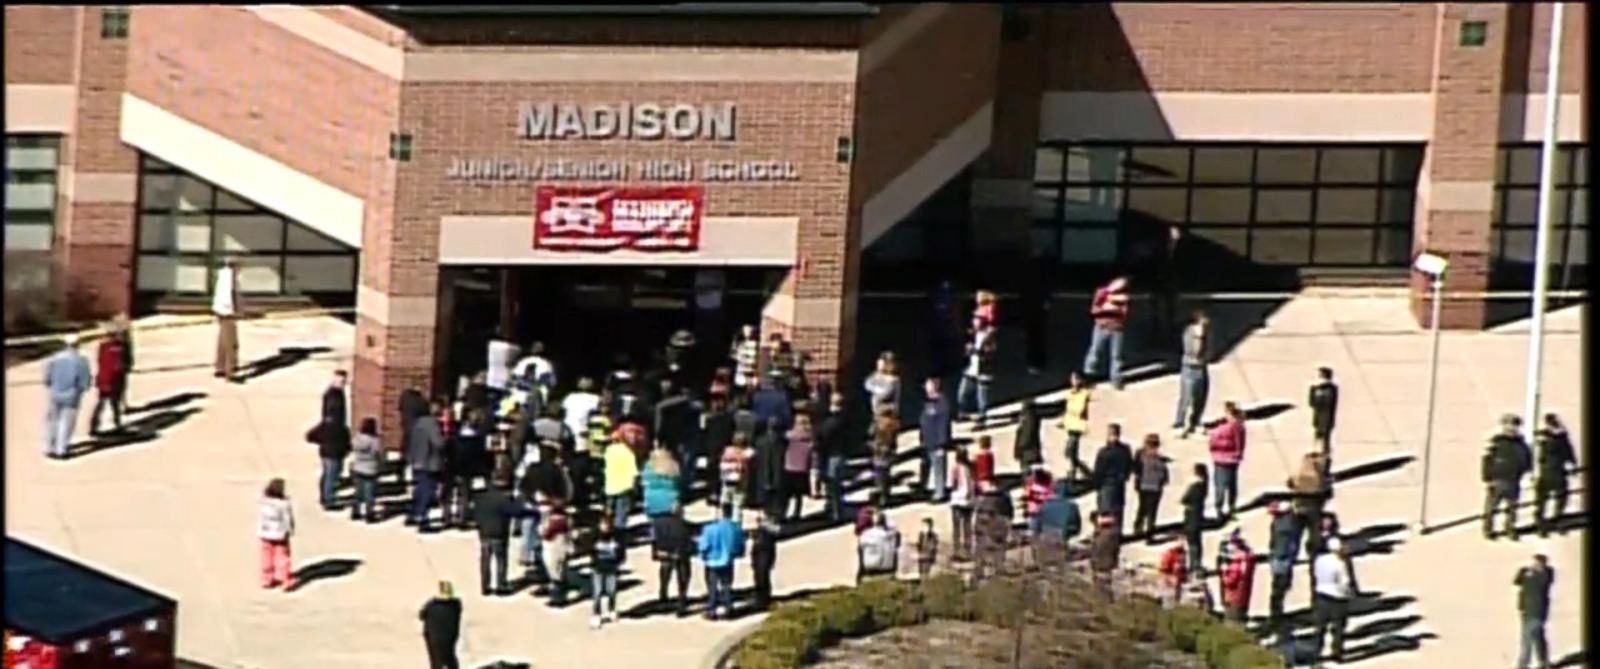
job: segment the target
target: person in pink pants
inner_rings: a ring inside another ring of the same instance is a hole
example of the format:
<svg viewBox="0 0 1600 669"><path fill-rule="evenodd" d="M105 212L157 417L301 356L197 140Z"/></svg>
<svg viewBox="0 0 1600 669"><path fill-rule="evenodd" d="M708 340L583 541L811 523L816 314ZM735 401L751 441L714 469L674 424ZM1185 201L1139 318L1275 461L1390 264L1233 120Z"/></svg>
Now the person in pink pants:
<svg viewBox="0 0 1600 669"><path fill-rule="evenodd" d="M290 538L295 527L292 508L286 496L284 480L275 477L267 485L259 507L257 535L260 542L261 583L263 588L271 589L280 585L287 590L293 587L291 571Z"/></svg>

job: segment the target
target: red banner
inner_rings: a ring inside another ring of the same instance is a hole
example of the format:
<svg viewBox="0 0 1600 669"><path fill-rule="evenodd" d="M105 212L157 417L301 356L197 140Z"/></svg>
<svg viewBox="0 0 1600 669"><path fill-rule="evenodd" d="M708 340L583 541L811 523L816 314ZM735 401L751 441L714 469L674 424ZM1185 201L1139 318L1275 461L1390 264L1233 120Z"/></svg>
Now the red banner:
<svg viewBox="0 0 1600 669"><path fill-rule="evenodd" d="M693 251L698 249L703 208L703 191L700 186L579 188L575 187L541 186L536 191L533 247L537 249L582 251L607 251L626 248L643 251Z"/></svg>

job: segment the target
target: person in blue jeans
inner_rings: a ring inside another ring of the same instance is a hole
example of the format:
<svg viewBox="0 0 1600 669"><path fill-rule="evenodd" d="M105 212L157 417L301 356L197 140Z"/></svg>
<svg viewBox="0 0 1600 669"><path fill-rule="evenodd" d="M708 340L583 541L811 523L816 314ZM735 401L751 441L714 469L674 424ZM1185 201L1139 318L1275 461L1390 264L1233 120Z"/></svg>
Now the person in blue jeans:
<svg viewBox="0 0 1600 669"><path fill-rule="evenodd" d="M813 458L819 471L817 476L823 483L828 513L832 521L839 522L847 518L843 498L843 487L845 472L845 445L849 428L845 411L845 395L834 391L829 398L829 412L818 421L814 434Z"/></svg>
<svg viewBox="0 0 1600 669"><path fill-rule="evenodd" d="M445 407L442 399L435 399L431 404L431 411L426 415L418 417L413 424L407 445L406 459L414 474L414 487L412 503L406 525L416 525L420 531L426 531L429 511L435 500L438 477L443 468L445 439L438 417Z"/></svg>
<svg viewBox="0 0 1600 669"><path fill-rule="evenodd" d="M322 467L319 491L320 504L324 510L335 510L337 489L341 480L345 458L351 450L351 437L348 426L339 421L325 420L312 430L311 437L318 445Z"/></svg>
<svg viewBox="0 0 1600 669"><path fill-rule="evenodd" d="M1209 318L1202 310L1195 310L1191 323L1183 331L1180 364L1180 394L1172 427L1179 439L1186 439L1199 428L1204 411L1209 391L1208 360L1209 338Z"/></svg>
<svg viewBox="0 0 1600 669"><path fill-rule="evenodd" d="M1113 279L1106 285L1096 291L1091 302L1090 310L1094 323L1089 346L1083 365L1085 374L1092 377L1099 375L1102 358L1107 358L1109 365L1109 378L1115 389L1122 389L1123 337L1131 300L1126 277L1120 276Z"/></svg>
<svg viewBox="0 0 1600 669"><path fill-rule="evenodd" d="M933 502L942 503L946 497L946 451L952 440L952 420L951 407L942 392L942 381L936 377L929 377L925 382L925 403L919 419L919 433L923 455L923 463L920 469L919 488L929 494Z"/></svg>
<svg viewBox="0 0 1600 669"><path fill-rule="evenodd" d="M981 430L986 422L989 405L989 394L990 386L994 379L994 365L996 350L996 340L994 328L986 325L975 334L967 349L967 363L957 390L957 400L959 413L968 414L969 408L976 410L976 428Z"/></svg>
<svg viewBox="0 0 1600 669"><path fill-rule="evenodd" d="M608 516L602 516L593 546L592 563L592 586L593 612L591 620L591 628L598 629L607 623L616 622L616 596L618 585L618 574L625 559L625 545L616 534L613 520Z"/></svg>
<svg viewBox="0 0 1600 669"><path fill-rule="evenodd" d="M744 551L744 534L742 528L733 518L734 510L731 505L723 505L720 511L719 518L702 529L697 542L697 551L705 568L708 598L705 614L711 620L724 619L728 616L732 603L732 585L734 564Z"/></svg>
<svg viewBox="0 0 1600 669"><path fill-rule="evenodd" d="M44 374L44 384L48 393L48 407L45 420L46 456L55 459L63 459L67 457L82 398L91 383L89 364L78 348L79 340L77 334L68 334L64 339L64 348L51 357L45 365Z"/></svg>

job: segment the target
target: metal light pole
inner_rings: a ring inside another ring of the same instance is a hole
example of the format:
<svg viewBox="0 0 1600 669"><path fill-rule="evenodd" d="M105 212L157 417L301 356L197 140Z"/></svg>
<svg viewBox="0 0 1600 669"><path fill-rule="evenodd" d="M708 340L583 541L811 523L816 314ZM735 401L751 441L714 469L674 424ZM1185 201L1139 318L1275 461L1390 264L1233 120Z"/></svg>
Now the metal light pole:
<svg viewBox="0 0 1600 669"><path fill-rule="evenodd" d="M1431 460L1431 450L1435 417L1441 331L1440 321L1442 310L1444 275L1448 262L1444 257L1423 252L1414 263L1414 268L1430 277L1432 293L1432 305L1430 325L1432 332L1430 371L1424 441L1422 486L1418 525L1419 533L1427 533L1427 507Z"/></svg>
<svg viewBox="0 0 1600 669"><path fill-rule="evenodd" d="M1546 92L1546 105L1543 131L1539 197L1537 208L1537 228L1535 246L1533 293L1531 307L1532 316L1527 368L1523 423L1529 435L1539 421L1540 391L1544 343L1545 316L1548 303L1549 281L1551 216L1557 147L1557 128L1559 101L1559 76L1564 2L1554 2L1552 6Z"/></svg>

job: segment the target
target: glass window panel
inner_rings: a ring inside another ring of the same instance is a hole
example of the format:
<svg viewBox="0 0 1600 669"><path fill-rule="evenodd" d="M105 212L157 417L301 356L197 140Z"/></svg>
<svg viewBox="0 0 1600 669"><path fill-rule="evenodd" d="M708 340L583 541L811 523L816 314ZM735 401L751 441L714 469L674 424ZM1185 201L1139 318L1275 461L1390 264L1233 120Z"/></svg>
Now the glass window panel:
<svg viewBox="0 0 1600 669"><path fill-rule="evenodd" d="M1203 224L1224 224L1245 225L1250 220L1252 191L1248 188L1195 187L1192 196L1192 208L1190 217L1193 222Z"/></svg>
<svg viewBox="0 0 1600 669"><path fill-rule="evenodd" d="M1257 263L1271 265L1299 265L1309 263L1310 255L1311 229L1265 229L1257 228L1252 232L1251 251L1251 259Z"/></svg>
<svg viewBox="0 0 1600 669"><path fill-rule="evenodd" d="M1064 262L1094 264L1105 264L1113 262L1117 255L1117 236L1115 228L1065 228L1063 232L1061 247L1061 257Z"/></svg>
<svg viewBox="0 0 1600 669"><path fill-rule="evenodd" d="M214 218L221 244L221 250L231 253L249 253L278 252L283 249L284 239L283 219L277 216L263 215L218 215Z"/></svg>
<svg viewBox="0 0 1600 669"><path fill-rule="evenodd" d="M1125 150L1121 147L1091 146L1068 147L1066 154L1066 180L1071 183L1110 183L1121 182L1124 168L1123 161Z"/></svg>
<svg viewBox="0 0 1600 669"><path fill-rule="evenodd" d="M48 223L26 222L19 222L7 220L4 227L4 249L8 251L47 251L51 249L53 237L53 226Z"/></svg>
<svg viewBox="0 0 1600 669"><path fill-rule="evenodd" d="M1058 182L1062 180L1064 160L1062 148L1054 147L1037 147L1035 154L1035 182Z"/></svg>
<svg viewBox="0 0 1600 669"><path fill-rule="evenodd" d="M1589 224L1588 213L1589 195L1587 187L1573 190L1570 196L1570 202L1571 212L1569 216L1572 225L1576 227L1587 227Z"/></svg>
<svg viewBox="0 0 1600 669"><path fill-rule="evenodd" d="M1371 229L1319 229L1314 231L1313 265L1370 265L1372 260L1374 238L1375 232Z"/></svg>
<svg viewBox="0 0 1600 669"><path fill-rule="evenodd" d="M1535 230L1529 229L1506 229L1501 231L1502 235L1498 252L1498 258L1502 263L1532 264L1535 253Z"/></svg>
<svg viewBox="0 0 1600 669"><path fill-rule="evenodd" d="M238 257L238 287L241 294L278 294L283 292L283 280L281 266L282 256L271 256L269 257Z"/></svg>
<svg viewBox="0 0 1600 669"><path fill-rule="evenodd" d="M1383 179L1385 183L1416 183L1419 179L1424 153L1421 146L1415 147L1389 148L1384 150L1384 168Z"/></svg>
<svg viewBox="0 0 1600 669"><path fill-rule="evenodd" d="M1047 257L1059 255L1058 242L1058 234L1059 226L1053 223L1046 225L1032 225L1030 230L1034 248L1043 252Z"/></svg>
<svg viewBox="0 0 1600 669"><path fill-rule="evenodd" d="M153 156L146 154L142 154L142 166L144 170L155 172L167 172L176 171L175 167Z"/></svg>
<svg viewBox="0 0 1600 669"><path fill-rule="evenodd" d="M1131 214L1151 218L1168 223L1183 223L1187 217L1187 205L1188 193L1185 187L1140 187L1130 188L1128 195L1128 209Z"/></svg>
<svg viewBox="0 0 1600 669"><path fill-rule="evenodd" d="M5 139L7 148L22 148L55 147L59 146L60 136L56 135L36 134L8 134Z"/></svg>
<svg viewBox="0 0 1600 669"><path fill-rule="evenodd" d="M175 218L168 214L141 215L139 223L139 251L173 251L176 246L176 238Z"/></svg>
<svg viewBox="0 0 1600 669"><path fill-rule="evenodd" d="M1563 186L1571 185L1572 181L1572 163L1573 151L1571 145L1567 146L1558 146L1557 157L1554 167L1555 175L1555 183L1558 187Z"/></svg>
<svg viewBox="0 0 1600 669"><path fill-rule="evenodd" d="M1077 222L1104 222L1117 221L1121 214L1124 194L1121 186L1082 186L1065 188L1063 216L1065 221L1070 224Z"/></svg>
<svg viewBox="0 0 1600 669"><path fill-rule="evenodd" d="M1540 157L1541 151L1536 147L1511 147L1506 149L1509 155L1509 159L1505 183L1516 185L1537 185L1540 166Z"/></svg>
<svg viewBox="0 0 1600 669"><path fill-rule="evenodd" d="M1415 189L1408 188L1406 189L1386 189L1382 194L1380 218L1380 223L1411 224L1415 219Z"/></svg>
<svg viewBox="0 0 1600 669"><path fill-rule="evenodd" d="M175 228L174 236L176 249L181 252L195 252L206 253L211 251L211 237L212 229L210 216L206 214L196 214L186 215L180 214L173 216L173 224Z"/></svg>
<svg viewBox="0 0 1600 669"><path fill-rule="evenodd" d="M1303 189L1271 189L1257 190L1255 208L1255 221L1262 223L1306 223L1310 222L1311 206L1311 191Z"/></svg>
<svg viewBox="0 0 1600 669"><path fill-rule="evenodd" d="M1587 266L1587 230L1582 228L1575 228L1568 231L1569 239L1566 251L1566 263L1571 265Z"/></svg>
<svg viewBox="0 0 1600 669"><path fill-rule="evenodd" d="M1194 149L1194 181L1198 183L1227 183L1244 184L1250 182L1252 166L1252 149L1245 147L1206 147Z"/></svg>
<svg viewBox="0 0 1600 669"><path fill-rule="evenodd" d="M1241 228L1190 228L1189 233L1202 243L1208 243L1236 256L1242 258L1248 257L1248 230Z"/></svg>
<svg viewBox="0 0 1600 669"><path fill-rule="evenodd" d="M6 169L10 171L29 170L55 171L58 166L58 149L54 146L20 147L8 147L6 151Z"/></svg>
<svg viewBox="0 0 1600 669"><path fill-rule="evenodd" d="M216 191L216 200L215 209L220 212L264 212L265 210L258 206L234 195L218 187Z"/></svg>
<svg viewBox="0 0 1600 669"><path fill-rule="evenodd" d="M5 209L10 210L53 210L55 205L56 188L53 182L45 183L7 183L5 190Z"/></svg>
<svg viewBox="0 0 1600 669"><path fill-rule="evenodd" d="M338 242L321 235L300 224L290 221L288 225L287 238L287 248L291 251L350 251L354 250ZM914 226L896 226L896 228L903 227L910 229L921 229Z"/></svg>
<svg viewBox="0 0 1600 669"><path fill-rule="evenodd" d="M1316 150L1309 148L1261 148L1257 154L1256 179L1258 183L1285 184L1309 184L1315 180Z"/></svg>
<svg viewBox="0 0 1600 669"><path fill-rule="evenodd" d="M138 262L136 287L139 291L205 294L209 291L208 276L208 269L204 258L160 255L140 255Z"/></svg>
<svg viewBox="0 0 1600 669"><path fill-rule="evenodd" d="M1353 224L1370 224L1374 222L1377 215L1378 193L1377 189L1361 188L1322 188L1317 192L1316 223Z"/></svg>
<svg viewBox="0 0 1600 669"><path fill-rule="evenodd" d="M1581 146L1574 149L1573 183L1580 185L1587 185L1588 169L1587 159L1588 147Z"/></svg>
<svg viewBox="0 0 1600 669"><path fill-rule="evenodd" d="M1379 182L1382 150L1374 148L1333 148L1321 150L1321 163L1318 178L1320 183L1336 183L1367 184Z"/></svg>
<svg viewBox="0 0 1600 669"><path fill-rule="evenodd" d="M1374 264L1382 266L1408 266L1412 258L1412 227L1385 227L1377 230L1378 242Z"/></svg>
<svg viewBox="0 0 1600 669"><path fill-rule="evenodd" d="M177 181L176 192L176 206L179 211L204 211L212 208L212 186L204 181L188 176L180 176Z"/></svg>
<svg viewBox="0 0 1600 669"><path fill-rule="evenodd" d="M1182 147L1134 147L1128 166L1131 181L1153 183L1182 183L1188 181L1189 175L1190 149Z"/></svg>
<svg viewBox="0 0 1600 669"><path fill-rule="evenodd" d="M1060 188L1035 188L1033 192L1032 207L1032 216L1037 219L1057 220L1061 194Z"/></svg>
<svg viewBox="0 0 1600 669"><path fill-rule="evenodd" d="M317 292L355 292L355 259L351 256L292 256L285 257L284 288L286 292L294 293Z"/></svg>
<svg viewBox="0 0 1600 669"><path fill-rule="evenodd" d="M1537 209L1538 193L1537 189L1527 188L1520 188L1512 189L1508 188L1502 192L1504 197L1501 214L1503 223L1510 225L1533 225L1537 219Z"/></svg>
<svg viewBox="0 0 1600 669"><path fill-rule="evenodd" d="M152 211L163 212L170 211L177 199L177 175L145 174L141 176L141 209L145 211Z"/></svg>

